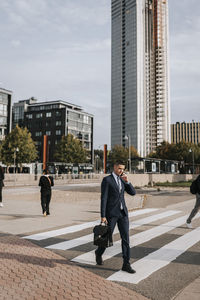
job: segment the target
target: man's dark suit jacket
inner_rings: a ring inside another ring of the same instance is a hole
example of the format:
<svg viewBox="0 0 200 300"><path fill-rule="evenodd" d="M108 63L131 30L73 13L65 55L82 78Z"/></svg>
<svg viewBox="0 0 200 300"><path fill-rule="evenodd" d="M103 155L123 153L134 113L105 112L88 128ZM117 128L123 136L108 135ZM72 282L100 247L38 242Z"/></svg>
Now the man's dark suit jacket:
<svg viewBox="0 0 200 300"><path fill-rule="evenodd" d="M128 215L128 211L126 205L124 197L124 191L131 195L135 195L136 193L135 189L134 188L131 183L126 183L121 177L121 191L120 193L119 188L113 175L111 174L110 176L104 177L101 186L101 217L111 218L112 217L118 217L120 214L121 208L120 210L121 203L122 203L125 214Z"/></svg>

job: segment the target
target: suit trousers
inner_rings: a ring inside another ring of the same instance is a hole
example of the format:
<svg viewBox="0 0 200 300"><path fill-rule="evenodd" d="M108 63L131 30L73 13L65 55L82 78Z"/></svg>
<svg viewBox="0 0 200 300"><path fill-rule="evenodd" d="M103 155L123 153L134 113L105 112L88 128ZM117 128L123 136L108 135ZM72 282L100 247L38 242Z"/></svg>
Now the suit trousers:
<svg viewBox="0 0 200 300"><path fill-rule="evenodd" d="M0 186L0 202L2 202L2 186Z"/></svg>
<svg viewBox="0 0 200 300"><path fill-rule="evenodd" d="M41 192L41 203L43 214L44 212L49 213L49 206L51 198L51 191L50 193L46 193L45 191L45 193Z"/></svg>
<svg viewBox="0 0 200 300"><path fill-rule="evenodd" d="M129 263L130 257L129 235L129 221L128 217L125 213L124 210L121 210L119 217L115 217L107 218L108 224L110 227L113 234L116 225L117 223L120 234L122 242L121 244L122 246L122 250L123 260L125 264L128 263ZM98 247L96 251L96 254L100 256L103 254L106 248L104 247Z"/></svg>
<svg viewBox="0 0 200 300"><path fill-rule="evenodd" d="M196 195L196 202L194 207L190 214L190 215L187 220L187 223L191 223L192 218L194 218L194 217L197 213L200 208L200 195L198 192Z"/></svg>

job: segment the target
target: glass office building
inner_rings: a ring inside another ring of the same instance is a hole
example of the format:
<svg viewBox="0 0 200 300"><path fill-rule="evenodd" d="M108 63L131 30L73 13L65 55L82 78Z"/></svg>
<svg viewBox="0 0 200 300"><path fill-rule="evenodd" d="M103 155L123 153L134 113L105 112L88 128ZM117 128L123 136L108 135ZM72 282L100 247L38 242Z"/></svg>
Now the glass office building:
<svg viewBox="0 0 200 300"><path fill-rule="evenodd" d="M0 89L0 140L3 140L7 134L11 131L11 108L12 96L12 92L8 90L1 88Z"/></svg>
<svg viewBox="0 0 200 300"><path fill-rule="evenodd" d="M111 146L118 145L126 146L126 136L130 137L131 143L142 157L153 151L163 140L170 141L170 123L169 92L168 67L168 4L166 0L112 0L112 85L111 108Z"/></svg>
<svg viewBox="0 0 200 300"><path fill-rule="evenodd" d="M63 136L67 136L68 134L72 134L76 137L81 141L83 146L88 152L88 156L91 164L93 161L93 115L85 112L83 110L80 106L76 105L60 100L56 101L42 102L28 105L27 110L24 114L24 123L25 125L31 133L33 139L36 143L39 155L39 161L43 160L42 154L43 152L43 136L46 135L48 136L48 162L54 162L54 156L55 148Z"/></svg>

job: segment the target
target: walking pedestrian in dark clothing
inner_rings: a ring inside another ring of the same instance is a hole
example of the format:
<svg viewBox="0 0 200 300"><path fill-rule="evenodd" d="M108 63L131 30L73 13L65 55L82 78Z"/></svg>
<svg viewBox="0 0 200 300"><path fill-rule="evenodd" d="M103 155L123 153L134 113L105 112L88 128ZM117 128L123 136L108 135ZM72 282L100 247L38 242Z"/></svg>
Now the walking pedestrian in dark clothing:
<svg viewBox="0 0 200 300"><path fill-rule="evenodd" d="M196 201L195 205L188 218L186 222L186 224L188 228L192 228L192 226L191 222L195 215L196 215L200 208L200 175L196 178L195 182L196 194Z"/></svg>
<svg viewBox="0 0 200 300"><path fill-rule="evenodd" d="M130 264L130 257L129 234L129 223L128 212L125 201L124 196L125 191L131 195L135 195L136 192L132 184L128 182L128 178L124 171L125 166L121 163L114 163L114 170L110 176L104 177L101 186L101 222L106 223L111 227L112 234L117 223L120 234L122 242L122 246L123 262L122 270L131 273L135 273ZM98 247L95 252L96 258L96 262L99 266L103 264L102 256L106 248L104 247Z"/></svg>
<svg viewBox="0 0 200 300"><path fill-rule="evenodd" d="M4 180L3 182L4 178L4 171L1 165L0 167L0 207L3 207L2 196L2 189L4 185Z"/></svg>
<svg viewBox="0 0 200 300"><path fill-rule="evenodd" d="M51 198L51 187L55 185L54 184L53 177L48 175L48 170L46 169L43 170L43 175L41 176L39 181L39 185L41 188L41 201L42 211L44 216L49 215L50 215L49 206Z"/></svg>

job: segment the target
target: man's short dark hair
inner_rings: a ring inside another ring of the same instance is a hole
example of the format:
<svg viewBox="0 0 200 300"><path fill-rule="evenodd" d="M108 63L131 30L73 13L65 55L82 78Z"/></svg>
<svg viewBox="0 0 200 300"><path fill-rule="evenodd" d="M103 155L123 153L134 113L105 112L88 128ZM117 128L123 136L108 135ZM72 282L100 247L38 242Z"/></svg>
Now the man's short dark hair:
<svg viewBox="0 0 200 300"><path fill-rule="evenodd" d="M126 164L122 161L117 161L113 164L117 166L120 165L124 165Z"/></svg>

